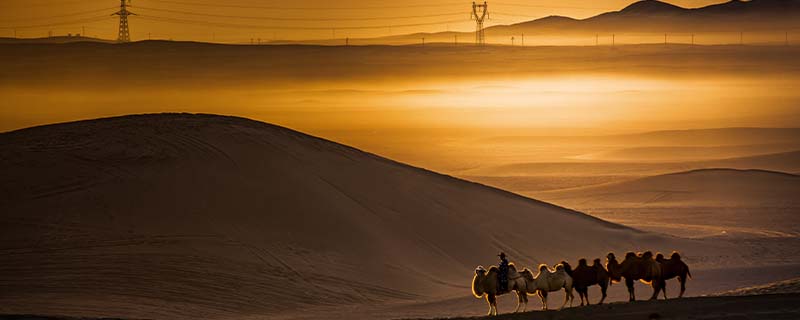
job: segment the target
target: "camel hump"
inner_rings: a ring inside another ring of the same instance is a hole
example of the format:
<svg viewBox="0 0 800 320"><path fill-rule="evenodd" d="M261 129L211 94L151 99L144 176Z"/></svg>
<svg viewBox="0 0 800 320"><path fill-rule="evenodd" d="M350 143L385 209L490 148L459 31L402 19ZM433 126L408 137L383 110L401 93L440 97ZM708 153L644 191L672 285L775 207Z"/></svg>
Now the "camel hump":
<svg viewBox="0 0 800 320"><path fill-rule="evenodd" d="M564 265L562 264L558 264L555 266L555 270L558 271L564 271L565 269Z"/></svg>
<svg viewBox="0 0 800 320"><path fill-rule="evenodd" d="M584 258L583 258L579 260L578 265L581 266L586 266L587 264L587 260Z"/></svg>
<svg viewBox="0 0 800 320"><path fill-rule="evenodd" d="M496 273L498 273L499 270L497 266L490 266L488 270L487 274Z"/></svg>
<svg viewBox="0 0 800 320"><path fill-rule="evenodd" d="M671 254L671 259L679 261L681 260L681 255L676 251Z"/></svg>
<svg viewBox="0 0 800 320"><path fill-rule="evenodd" d="M515 263L509 263L509 265L508 266L510 271L512 271L516 272L517 270L514 264Z"/></svg>
<svg viewBox="0 0 800 320"><path fill-rule="evenodd" d="M540 272L549 271L549 269L547 265L545 264L540 264L538 269Z"/></svg>
<svg viewBox="0 0 800 320"><path fill-rule="evenodd" d="M593 265L597 265L595 266L601 265L601 260L598 258L597 258L593 260Z"/></svg>
<svg viewBox="0 0 800 320"><path fill-rule="evenodd" d="M521 272L520 274L524 277L529 280L533 280L533 273L528 268L524 268Z"/></svg>

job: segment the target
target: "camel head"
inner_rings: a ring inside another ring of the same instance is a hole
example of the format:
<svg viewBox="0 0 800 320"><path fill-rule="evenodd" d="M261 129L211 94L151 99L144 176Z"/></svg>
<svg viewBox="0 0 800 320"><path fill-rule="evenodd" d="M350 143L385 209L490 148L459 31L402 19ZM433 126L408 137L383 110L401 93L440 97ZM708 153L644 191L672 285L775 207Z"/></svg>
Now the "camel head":
<svg viewBox="0 0 800 320"><path fill-rule="evenodd" d="M567 274L572 275L573 270L571 265L567 262L565 261L561 261L560 265L562 265L564 269L567 273Z"/></svg>
<svg viewBox="0 0 800 320"><path fill-rule="evenodd" d="M482 275L486 273L486 269L483 266L479 265L475 270L476 275Z"/></svg>
<svg viewBox="0 0 800 320"><path fill-rule="evenodd" d="M617 282L621 281L621 266L613 253L609 253L607 256L606 270L607 269L612 280Z"/></svg>
<svg viewBox="0 0 800 320"><path fill-rule="evenodd" d="M484 281L486 277L487 270L482 266L478 266L475 270L475 276L473 277L472 288L472 292L473 296L477 298L481 298L484 294Z"/></svg>
<svg viewBox="0 0 800 320"><path fill-rule="evenodd" d="M639 256L636 253L631 251L626 253L625 258L624 260L628 260L633 258L637 258Z"/></svg>
<svg viewBox="0 0 800 320"><path fill-rule="evenodd" d="M673 251L671 255L671 259L674 260L681 260L681 256L677 251Z"/></svg>

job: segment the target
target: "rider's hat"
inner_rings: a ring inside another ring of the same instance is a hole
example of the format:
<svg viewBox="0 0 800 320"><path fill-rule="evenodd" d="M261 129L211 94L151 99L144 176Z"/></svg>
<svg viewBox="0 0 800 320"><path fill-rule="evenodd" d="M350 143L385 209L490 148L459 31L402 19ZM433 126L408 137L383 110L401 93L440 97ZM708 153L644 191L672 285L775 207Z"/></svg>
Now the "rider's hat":
<svg viewBox="0 0 800 320"><path fill-rule="evenodd" d="M503 258L507 257L506 256L504 252L500 252L498 255L498 257Z"/></svg>

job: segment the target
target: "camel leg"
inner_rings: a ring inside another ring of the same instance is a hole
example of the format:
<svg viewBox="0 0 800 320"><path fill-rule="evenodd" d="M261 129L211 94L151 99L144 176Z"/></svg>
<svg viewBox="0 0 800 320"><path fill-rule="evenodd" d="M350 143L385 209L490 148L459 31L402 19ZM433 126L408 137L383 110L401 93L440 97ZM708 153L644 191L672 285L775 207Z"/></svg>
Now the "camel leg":
<svg viewBox="0 0 800 320"><path fill-rule="evenodd" d="M588 292L588 287L584 289L584 293L586 300L586 304L587 306L591 304L590 303Z"/></svg>
<svg viewBox="0 0 800 320"><path fill-rule="evenodd" d="M678 278L681 286L681 290L679 296L677 297L681 298L684 294L685 290L685 285L687 278L688 277L683 276Z"/></svg>
<svg viewBox="0 0 800 320"><path fill-rule="evenodd" d="M542 304L542 310L547 310L547 292L539 289L538 294L540 297Z"/></svg>
<svg viewBox="0 0 800 320"><path fill-rule="evenodd" d="M572 303L575 302L575 296L576 295L572 294L572 288L569 288L569 307L572 308Z"/></svg>
<svg viewBox="0 0 800 320"><path fill-rule="evenodd" d="M602 286L601 284L601 289L602 297L599 303L597 303L601 305L603 304L605 299L607 296L607 286Z"/></svg>
<svg viewBox="0 0 800 320"><path fill-rule="evenodd" d="M525 293L521 291L519 291L517 292L518 300L517 306L516 308L514 312L514 313L518 313L520 310L523 304L523 296Z"/></svg>
<svg viewBox="0 0 800 320"><path fill-rule="evenodd" d="M629 295L629 301L631 302L635 301L634 284L633 280L631 279L626 278L626 285L628 289Z"/></svg>
<svg viewBox="0 0 800 320"><path fill-rule="evenodd" d="M558 309L561 310L566 306L568 302L571 302L571 299L570 299L572 295L571 288L565 288L565 298L564 302L560 308Z"/></svg>
<svg viewBox="0 0 800 320"><path fill-rule="evenodd" d="M661 284L661 289L663 293L664 299L665 300L669 299L667 297L666 289L667 285L666 284L666 280L664 280Z"/></svg>
<svg viewBox="0 0 800 320"><path fill-rule="evenodd" d="M651 285L653 289L653 294L649 300L657 300L659 292L662 290L661 282L662 284L663 280L659 280L655 279L651 281Z"/></svg>
<svg viewBox="0 0 800 320"><path fill-rule="evenodd" d="M496 314L496 298L495 296L491 294L487 294L487 301L489 304L489 310L488 315L491 316Z"/></svg>
<svg viewBox="0 0 800 320"><path fill-rule="evenodd" d="M522 312L525 312L527 308L528 299L527 295L528 294L524 292L523 291L522 296L524 300L523 308Z"/></svg>

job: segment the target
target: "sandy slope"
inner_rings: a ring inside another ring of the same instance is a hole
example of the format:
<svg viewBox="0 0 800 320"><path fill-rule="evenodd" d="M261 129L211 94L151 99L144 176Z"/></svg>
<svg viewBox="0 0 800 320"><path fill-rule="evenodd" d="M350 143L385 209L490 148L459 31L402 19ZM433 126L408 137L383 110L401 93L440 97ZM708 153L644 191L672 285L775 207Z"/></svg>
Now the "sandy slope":
<svg viewBox="0 0 800 320"><path fill-rule="evenodd" d="M800 299L797 294L774 294L734 297L703 297L676 299L668 301L640 302L631 304L619 303L567 309L562 311L535 311L517 314L504 314L494 317L456 317L447 319L545 319L549 320L568 319L588 319L641 320L653 317L658 319L795 319L800 316L800 308L796 307ZM89 318L74 318L54 316L10 315L0 315L0 320L102 320ZM701 315L697 310L703 310Z"/></svg>
<svg viewBox="0 0 800 320"><path fill-rule="evenodd" d="M653 301L632 303L597 305L588 307L567 309L563 311L532 312L517 314L506 314L495 317L477 318L449 318L452 319L500 319L504 320L523 319L530 320L545 319L549 320L574 319L642 320L647 319L704 319L708 320L717 319L797 319L800 315L800 310L797 306L800 299L796 294L783 294L781 295L769 295L734 297L703 297L676 299L667 301Z"/></svg>
<svg viewBox="0 0 800 320"><path fill-rule="evenodd" d="M648 206L667 206L671 207L690 206L723 207L769 207L800 206L800 200L795 197L800 191L800 176L781 172L761 170L713 169L701 169L691 171L667 174L611 184L561 190L550 193L542 193L546 199L566 203L574 201L589 203L593 206L625 206L629 205Z"/></svg>
<svg viewBox="0 0 800 320"><path fill-rule="evenodd" d="M309 306L361 305L395 301L418 301L468 295L468 285L475 265L493 263L496 252L502 249L521 265L558 261L565 257L599 257L606 252L645 248L664 251L679 247L698 260L697 267L713 265L728 254L717 247L647 234L535 200L409 166L291 130L241 118L206 115L164 114L119 117L38 127L0 134L0 177L0 287L0 312L148 318L240 318L244 316L284 317Z"/></svg>
<svg viewBox="0 0 800 320"><path fill-rule="evenodd" d="M634 176L639 175L653 175L700 169L722 168L743 169L759 169L786 172L796 172L800 167L800 151L791 151L771 154L698 161L644 162L599 161L547 162L525 163L517 163L505 165L491 166L463 172L462 175L469 176L544 176L548 175L563 176L622 175Z"/></svg>
<svg viewBox="0 0 800 320"><path fill-rule="evenodd" d="M692 171L654 176L628 181L537 193L542 199L568 207L584 211L605 219L645 230L665 233L683 237L722 237L730 239L753 238L794 238L800 235L800 203L796 196L800 191L800 177L788 173L760 170L702 169Z"/></svg>

